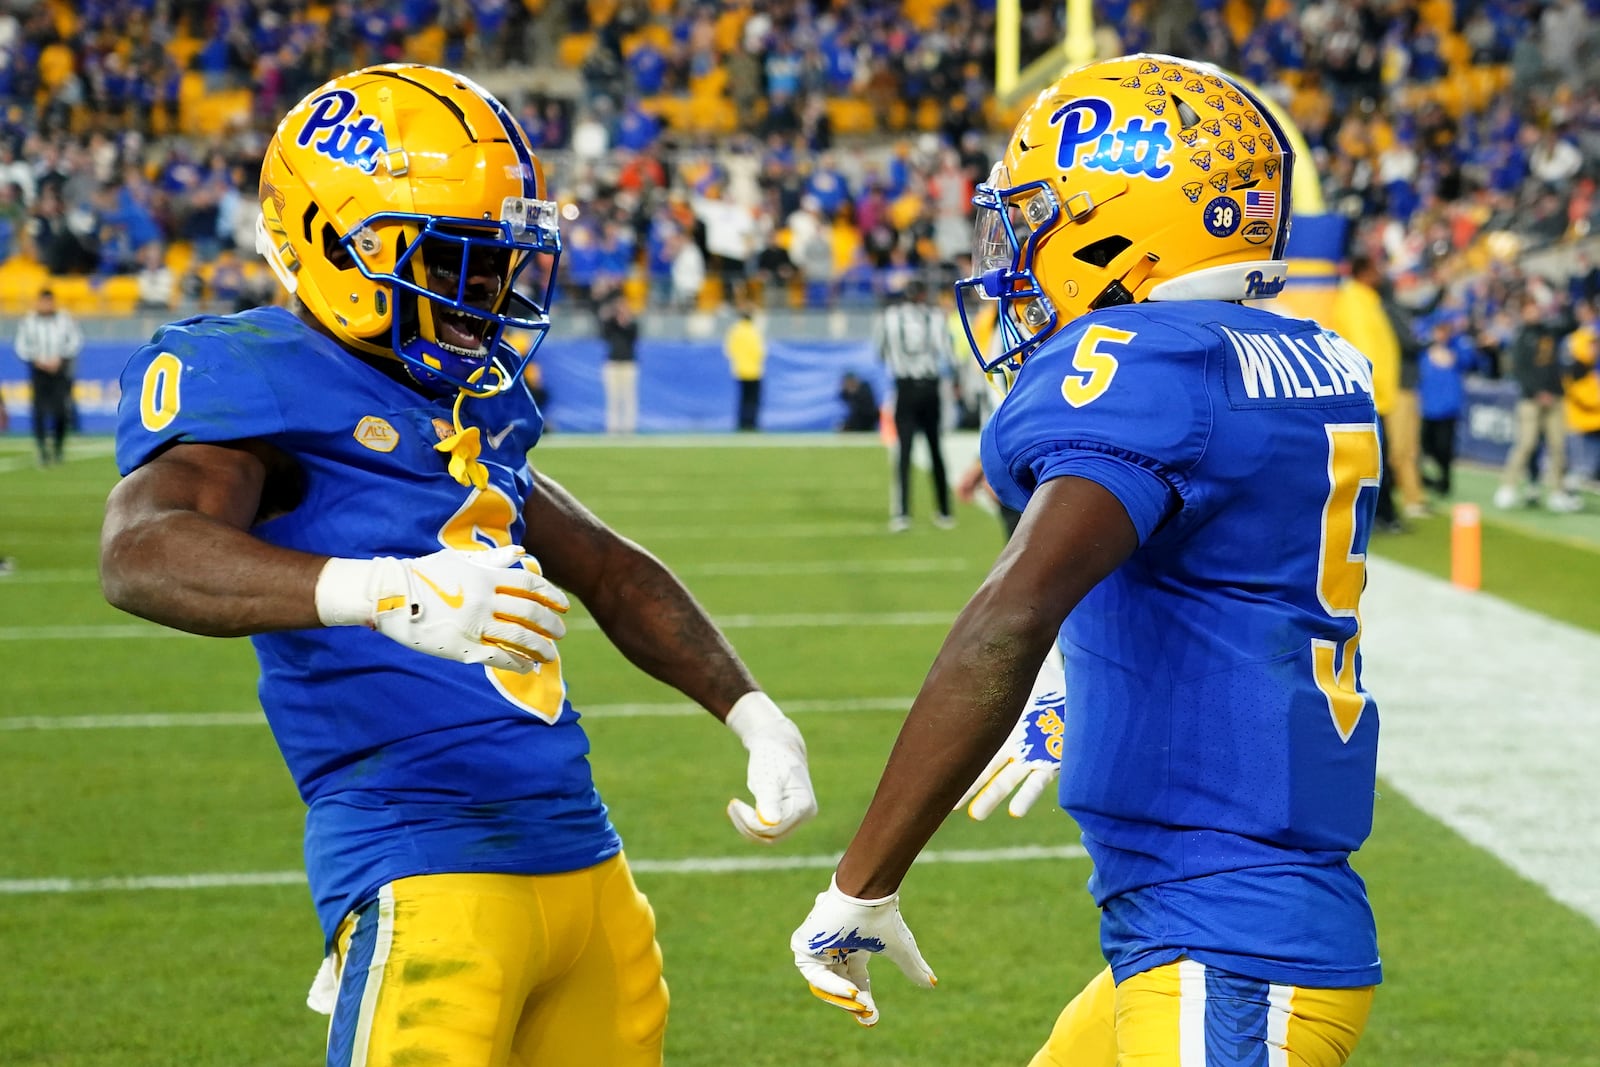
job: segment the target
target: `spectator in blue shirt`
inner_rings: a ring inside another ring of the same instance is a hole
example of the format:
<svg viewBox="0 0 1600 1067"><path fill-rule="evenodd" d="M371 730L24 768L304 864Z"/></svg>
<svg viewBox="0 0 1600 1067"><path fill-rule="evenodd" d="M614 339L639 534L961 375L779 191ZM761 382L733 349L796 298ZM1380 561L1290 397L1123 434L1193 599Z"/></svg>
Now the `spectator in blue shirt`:
<svg viewBox="0 0 1600 1067"><path fill-rule="evenodd" d="M1421 449L1424 461L1422 475L1425 486L1447 498L1451 492L1457 426L1464 404L1464 375L1476 367L1476 353L1469 339L1455 331L1456 320L1443 315L1435 318L1431 328L1431 342L1425 350L1419 364L1418 394L1422 421L1421 434Z"/></svg>

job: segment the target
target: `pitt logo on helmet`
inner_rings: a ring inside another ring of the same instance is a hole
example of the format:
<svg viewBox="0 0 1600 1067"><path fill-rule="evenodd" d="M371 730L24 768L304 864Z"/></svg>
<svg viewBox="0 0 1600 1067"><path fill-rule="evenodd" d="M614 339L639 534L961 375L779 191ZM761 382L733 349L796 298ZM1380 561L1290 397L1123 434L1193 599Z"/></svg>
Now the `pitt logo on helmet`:
<svg viewBox="0 0 1600 1067"><path fill-rule="evenodd" d="M347 121L357 105L356 93L344 89L332 89L314 98L309 105L309 114L295 141L300 147L307 147L335 161L355 166L367 173L374 172L378 154L389 150L382 125L372 115L363 115L353 122ZM327 133L321 140L312 143L318 134Z"/></svg>
<svg viewBox="0 0 1600 1067"><path fill-rule="evenodd" d="M1071 169L1079 163L1084 149L1093 146L1093 152L1081 160L1083 167L1160 179L1171 173L1171 167L1162 157L1174 147L1166 121L1154 121L1147 130L1143 116L1128 118L1117 130L1110 129L1115 110L1107 100L1089 97L1073 100L1050 115L1050 125L1062 128L1056 160L1062 169Z"/></svg>

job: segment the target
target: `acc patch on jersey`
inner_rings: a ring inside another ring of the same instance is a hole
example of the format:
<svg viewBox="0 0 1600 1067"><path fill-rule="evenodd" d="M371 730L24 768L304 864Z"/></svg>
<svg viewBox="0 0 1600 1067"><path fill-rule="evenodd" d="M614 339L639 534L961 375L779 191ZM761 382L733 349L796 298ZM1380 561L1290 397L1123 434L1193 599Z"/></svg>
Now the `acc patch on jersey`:
<svg viewBox="0 0 1600 1067"><path fill-rule="evenodd" d="M368 415L362 418L352 434L362 446L373 451L384 453L392 452L399 444L399 435L392 425L381 417Z"/></svg>

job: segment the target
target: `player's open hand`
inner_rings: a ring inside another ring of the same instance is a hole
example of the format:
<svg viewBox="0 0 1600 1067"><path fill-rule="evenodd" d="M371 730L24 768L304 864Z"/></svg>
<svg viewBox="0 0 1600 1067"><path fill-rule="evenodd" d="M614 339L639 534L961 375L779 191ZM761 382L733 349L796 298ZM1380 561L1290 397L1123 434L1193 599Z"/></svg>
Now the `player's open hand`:
<svg viewBox="0 0 1600 1067"><path fill-rule="evenodd" d="M795 964L817 998L849 1012L862 1027L874 1027L881 1017L872 995L868 967L873 954L882 954L897 965L910 981L924 988L934 988L938 981L921 954L898 908L898 894L869 901L843 894L832 881L828 889L818 895L812 911L790 937Z"/></svg>

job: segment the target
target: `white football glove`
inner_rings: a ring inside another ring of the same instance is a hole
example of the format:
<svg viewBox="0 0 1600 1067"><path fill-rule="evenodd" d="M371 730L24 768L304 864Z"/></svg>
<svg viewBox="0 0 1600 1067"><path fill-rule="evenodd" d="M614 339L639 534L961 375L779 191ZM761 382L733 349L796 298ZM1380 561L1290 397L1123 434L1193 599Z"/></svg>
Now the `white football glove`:
<svg viewBox="0 0 1600 1067"><path fill-rule="evenodd" d="M865 1027L875 1026L881 1017L871 993L868 965L873 953L883 953L914 983L924 988L936 987L937 979L919 952L914 937L901 916L895 894L875 900L864 900L841 893L834 880L826 891L817 895L813 910L790 937L796 966L817 998L851 1013L857 1023Z"/></svg>
<svg viewBox="0 0 1600 1067"><path fill-rule="evenodd" d="M746 783L755 801L754 807L737 797L730 800L726 810L735 828L749 840L771 845L817 814L818 806L809 776L806 747L799 730L764 692L753 691L738 699L725 720L749 752Z"/></svg>
<svg viewBox="0 0 1600 1067"><path fill-rule="evenodd" d="M1062 659L1058 648L1053 647L1039 671L1027 705L1008 738L977 779L956 804L957 809L965 805L971 818L981 820L987 818L1007 796L1011 797L1007 810L1012 817L1023 817L1040 796L1047 792L1058 777L1063 747L1065 684Z"/></svg>
<svg viewBox="0 0 1600 1067"><path fill-rule="evenodd" d="M465 552L447 549L420 558L330 559L321 572L316 587L317 615L326 626L363 625L420 652L447 659L525 673L557 657L555 642L566 634L562 616L568 609L567 597L539 573L537 563L516 545L481 551Z"/></svg>

